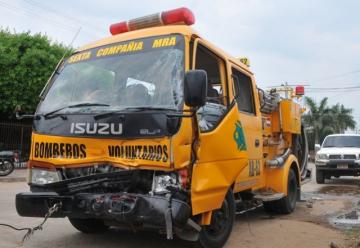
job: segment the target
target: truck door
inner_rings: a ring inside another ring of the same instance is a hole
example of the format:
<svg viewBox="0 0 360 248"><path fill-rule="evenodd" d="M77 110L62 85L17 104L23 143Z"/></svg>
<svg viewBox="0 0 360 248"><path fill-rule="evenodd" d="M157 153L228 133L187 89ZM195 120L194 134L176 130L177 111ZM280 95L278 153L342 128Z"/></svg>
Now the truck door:
<svg viewBox="0 0 360 248"><path fill-rule="evenodd" d="M259 185L262 178L263 171L262 158L262 129L261 116L258 107L259 105L255 83L250 74L235 65L232 65L231 70L233 89L233 95L238 108L239 119L238 128L243 131L238 135L244 135L245 137L246 144L244 144L246 150L248 154L248 162L247 166L241 174L239 179L241 179L236 185L237 188L250 187L253 185Z"/></svg>
<svg viewBox="0 0 360 248"><path fill-rule="evenodd" d="M233 184L238 175L246 167L248 160L246 151L239 149L236 141L233 136L236 131L236 124L240 118L235 104L229 104L229 85L231 81L228 71L228 60L224 54L205 41L196 39L194 43L192 66L191 68L205 70L208 77L208 88L206 104L197 111L197 115L199 131L199 142L197 148L197 154L196 163L193 168L191 190L192 208L194 214L202 213L213 209L220 208L226 193Z"/></svg>

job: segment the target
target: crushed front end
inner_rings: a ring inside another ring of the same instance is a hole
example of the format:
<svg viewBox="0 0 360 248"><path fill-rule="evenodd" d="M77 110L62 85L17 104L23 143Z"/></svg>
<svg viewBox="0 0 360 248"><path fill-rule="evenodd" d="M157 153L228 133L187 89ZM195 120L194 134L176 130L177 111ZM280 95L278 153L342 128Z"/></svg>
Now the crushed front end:
<svg viewBox="0 0 360 248"><path fill-rule="evenodd" d="M153 227L167 233L168 238L172 238L173 228L185 228L190 220L191 212L188 193L182 187L184 183L180 174L176 172L164 172L149 170L126 170L113 167L109 165L101 165L95 171L94 167L89 167L66 169L59 169L54 172L60 177L66 175L68 179L42 184L30 184L32 192L16 194L16 207L19 215L30 217L44 217L48 209L56 203L61 203L61 208L51 217L67 217L77 219L98 219L109 225L126 225L137 228L148 227ZM112 171L110 172L99 172L101 171ZM41 177L37 173L37 178Z"/></svg>

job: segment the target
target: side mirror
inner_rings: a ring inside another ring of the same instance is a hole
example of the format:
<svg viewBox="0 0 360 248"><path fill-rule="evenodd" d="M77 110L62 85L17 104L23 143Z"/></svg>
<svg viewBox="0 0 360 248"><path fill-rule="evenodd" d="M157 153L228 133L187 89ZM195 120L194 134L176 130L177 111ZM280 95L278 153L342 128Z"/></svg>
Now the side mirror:
<svg viewBox="0 0 360 248"><path fill-rule="evenodd" d="M184 98L186 105L197 108L202 106L205 105L207 92L207 75L206 71L202 70L190 70L185 74L184 87Z"/></svg>
<svg viewBox="0 0 360 248"><path fill-rule="evenodd" d="M317 153L321 148L320 144L315 144L315 153Z"/></svg>
<svg viewBox="0 0 360 248"><path fill-rule="evenodd" d="M14 112L15 114L15 116L17 120L21 120L27 118L34 118L34 115L28 114L22 114L21 115L22 109L21 105L17 105L15 108Z"/></svg>

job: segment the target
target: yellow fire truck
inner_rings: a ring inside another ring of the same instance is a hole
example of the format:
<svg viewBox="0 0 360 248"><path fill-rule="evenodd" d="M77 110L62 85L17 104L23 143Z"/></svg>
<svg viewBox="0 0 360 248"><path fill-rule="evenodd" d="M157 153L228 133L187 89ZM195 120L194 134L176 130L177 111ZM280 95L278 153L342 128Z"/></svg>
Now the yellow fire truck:
<svg viewBox="0 0 360 248"><path fill-rule="evenodd" d="M183 239L195 242L202 247L222 247L231 233L235 215L263 205L267 211L284 214L292 213L300 196L300 183L306 172L307 154L307 142L301 122L301 108L298 100L304 92L301 86L294 89L289 87L277 88L266 91L257 88L253 74L247 65L219 49L204 39L190 27L196 19L188 8L180 8L111 25L110 29L112 36L82 47L69 57L60 62L40 96L41 100L34 116L30 159L28 164L30 192L19 193L16 197L16 208L20 216L40 217L45 215L50 207L57 203L58 209L51 217L67 217L75 228L85 233L93 233L124 225L136 229L152 227L165 234L169 240L175 235Z"/></svg>

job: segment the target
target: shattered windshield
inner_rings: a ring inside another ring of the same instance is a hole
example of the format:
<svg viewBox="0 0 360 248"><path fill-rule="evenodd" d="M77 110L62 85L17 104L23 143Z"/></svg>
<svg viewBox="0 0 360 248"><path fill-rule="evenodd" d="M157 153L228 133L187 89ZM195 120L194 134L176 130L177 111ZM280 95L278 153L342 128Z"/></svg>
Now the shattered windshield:
<svg viewBox="0 0 360 248"><path fill-rule="evenodd" d="M98 105L78 108L64 108L63 112L97 112L141 107L152 108L181 109L183 100L184 56L184 41L182 36L178 35L160 36L124 42L103 46L72 55L64 64L52 81L44 99L38 109L38 113L47 113L63 107L82 103Z"/></svg>

